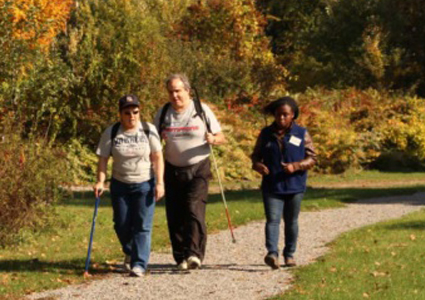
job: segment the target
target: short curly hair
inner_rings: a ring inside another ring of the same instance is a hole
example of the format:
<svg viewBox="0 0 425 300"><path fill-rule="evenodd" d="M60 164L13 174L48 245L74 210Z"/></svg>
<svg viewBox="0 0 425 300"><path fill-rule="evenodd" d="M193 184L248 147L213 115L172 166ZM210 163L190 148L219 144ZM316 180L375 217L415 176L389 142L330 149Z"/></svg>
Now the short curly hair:
<svg viewBox="0 0 425 300"><path fill-rule="evenodd" d="M295 100L291 97L287 96L276 99L268 104L263 108L263 112L266 114L274 115L276 111L279 107L283 105L287 105L290 106L294 114L294 120L298 118L299 113L299 109L297 104Z"/></svg>

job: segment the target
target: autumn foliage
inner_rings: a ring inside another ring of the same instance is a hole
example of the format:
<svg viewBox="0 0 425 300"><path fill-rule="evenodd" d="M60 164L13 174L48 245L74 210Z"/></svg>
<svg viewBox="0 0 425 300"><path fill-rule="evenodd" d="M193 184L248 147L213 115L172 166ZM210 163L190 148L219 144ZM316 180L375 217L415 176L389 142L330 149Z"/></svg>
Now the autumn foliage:
<svg viewBox="0 0 425 300"><path fill-rule="evenodd" d="M209 0L207 1L200 1L188 7L188 13L176 27L176 32L180 34L182 39L189 41L199 40L201 47L207 47L211 49L215 49L218 56L227 52L233 53L234 57L240 59L247 57L251 58L259 54L258 50L267 50L268 44L268 40L264 35L264 28L266 24L266 18L256 9L254 1L239 1ZM272 55L266 52L265 55Z"/></svg>
<svg viewBox="0 0 425 300"><path fill-rule="evenodd" d="M278 64L270 48L270 39L264 34L267 23L265 16L258 11L254 0L207 0L198 1L187 8L187 12L178 23L174 24L173 34L190 48L195 49L199 56L213 58L213 63L201 66L198 71L202 77L206 78L205 83L211 85L210 89L217 89L213 93L221 95L221 102L226 102L229 107L236 107L243 103L249 105L264 104L272 95L286 90L286 83L289 73L285 66Z"/></svg>
<svg viewBox="0 0 425 300"><path fill-rule="evenodd" d="M8 7L9 19L13 25L12 30L12 37L15 39L32 40L32 46L39 45L44 48L50 45L59 32L63 31L66 27L66 23L69 17L70 12L74 4L74 0L16 0L12 1L6 0L0 0L0 6L4 6Z"/></svg>
<svg viewBox="0 0 425 300"><path fill-rule="evenodd" d="M422 99L379 92L375 90L360 90L352 88L348 89L331 91L322 89L310 90L298 98L301 108L300 123L308 128L314 140L318 154L318 163L315 169L322 173L342 173L350 169L377 168L384 170L422 170L425 166L425 107Z"/></svg>

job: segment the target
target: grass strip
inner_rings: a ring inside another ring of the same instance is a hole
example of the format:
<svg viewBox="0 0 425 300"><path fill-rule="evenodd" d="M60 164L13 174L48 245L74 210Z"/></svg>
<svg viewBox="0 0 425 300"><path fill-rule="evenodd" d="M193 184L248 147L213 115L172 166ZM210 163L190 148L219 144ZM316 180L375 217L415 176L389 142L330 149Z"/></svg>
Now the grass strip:
<svg viewBox="0 0 425 300"><path fill-rule="evenodd" d="M331 252L318 260L318 262L294 270L295 279L293 288L282 296L273 299L297 300L312 299L340 300L361 299L414 300L425 299L425 273L423 269L425 262L425 211L423 210L399 219L380 223L346 233L330 244Z"/></svg>

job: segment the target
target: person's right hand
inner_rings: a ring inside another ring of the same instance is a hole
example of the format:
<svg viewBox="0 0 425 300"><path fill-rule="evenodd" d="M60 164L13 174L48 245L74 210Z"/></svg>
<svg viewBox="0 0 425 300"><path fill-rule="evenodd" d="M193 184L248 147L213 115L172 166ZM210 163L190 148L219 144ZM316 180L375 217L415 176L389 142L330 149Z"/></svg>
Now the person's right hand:
<svg viewBox="0 0 425 300"><path fill-rule="evenodd" d="M267 166L260 162L256 162L255 164L254 162L253 169L262 175L268 175L269 173L269 168L268 170Z"/></svg>
<svg viewBox="0 0 425 300"><path fill-rule="evenodd" d="M102 182L98 182L93 186L94 194L95 192L95 197L99 197L103 194L104 188L104 183Z"/></svg>
<svg viewBox="0 0 425 300"><path fill-rule="evenodd" d="M165 194L164 183L157 183L155 186L155 196L156 202L160 201L161 199L164 195Z"/></svg>

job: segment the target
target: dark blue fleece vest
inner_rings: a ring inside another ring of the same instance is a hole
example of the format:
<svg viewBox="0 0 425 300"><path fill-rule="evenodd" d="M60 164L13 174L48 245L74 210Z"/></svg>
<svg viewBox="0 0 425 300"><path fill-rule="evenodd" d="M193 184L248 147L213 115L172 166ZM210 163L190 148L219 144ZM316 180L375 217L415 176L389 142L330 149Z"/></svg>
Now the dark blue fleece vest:
<svg viewBox="0 0 425 300"><path fill-rule="evenodd" d="M271 174L264 176L263 175L262 186L263 193L282 194L292 194L304 192L306 189L307 171L297 171L291 174L286 174L281 164L281 161L287 163L300 161L305 158L305 142L304 140L306 129L293 123L288 133L287 132L281 140L282 150L279 146L277 138L273 133L271 126L266 127L261 131L262 151L263 162L268 168Z"/></svg>

